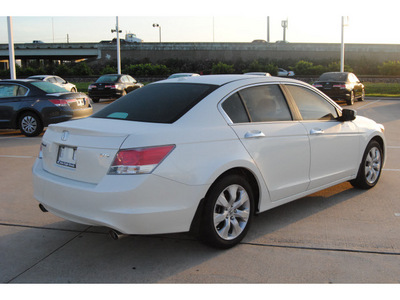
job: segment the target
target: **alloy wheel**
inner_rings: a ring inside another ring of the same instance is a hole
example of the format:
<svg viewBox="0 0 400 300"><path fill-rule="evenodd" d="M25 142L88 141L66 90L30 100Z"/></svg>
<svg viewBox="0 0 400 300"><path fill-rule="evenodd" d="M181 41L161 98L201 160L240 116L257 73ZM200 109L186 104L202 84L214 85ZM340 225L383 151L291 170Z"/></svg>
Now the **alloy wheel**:
<svg viewBox="0 0 400 300"><path fill-rule="evenodd" d="M381 164L382 162L380 150L376 147L372 147L369 151L365 161L365 176L366 180L369 184L373 184L379 177L379 176L381 169Z"/></svg>
<svg viewBox="0 0 400 300"><path fill-rule="evenodd" d="M21 127L22 131L26 132L26 133L30 134L34 133L37 129L38 125L37 121L34 117L30 115L27 115L23 117L21 121Z"/></svg>
<svg viewBox="0 0 400 300"><path fill-rule="evenodd" d="M245 229L250 217L250 199L248 194L242 186L234 184L227 187L222 191L217 200L214 207L214 213L213 217L214 227L218 235L225 240L232 240L238 237L243 231Z"/></svg>

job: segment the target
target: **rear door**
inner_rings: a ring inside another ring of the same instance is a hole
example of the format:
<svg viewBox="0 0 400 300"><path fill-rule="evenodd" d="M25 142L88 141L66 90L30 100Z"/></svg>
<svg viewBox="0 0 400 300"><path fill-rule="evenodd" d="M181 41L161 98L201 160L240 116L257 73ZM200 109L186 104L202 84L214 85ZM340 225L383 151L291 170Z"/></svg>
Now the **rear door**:
<svg viewBox="0 0 400 300"><path fill-rule="evenodd" d="M230 96L221 106L232 121L232 128L257 165L269 190L271 201L277 201L305 191L309 184L310 148L307 132L301 123L293 120L285 99L280 88L277 84L255 86L246 88Z"/></svg>
<svg viewBox="0 0 400 300"><path fill-rule="evenodd" d="M27 88L17 84L0 83L0 128L12 128L12 122L15 117L16 113L21 106L21 102L26 98L25 96L29 90Z"/></svg>
<svg viewBox="0 0 400 300"><path fill-rule="evenodd" d="M359 159L359 134L357 126L352 122L342 122L337 120L338 112L335 106L320 95L314 91L303 86L291 85L284 85L289 91L300 112L302 119L301 123L306 130L309 137L311 149L310 182L309 189L320 187L330 184L352 175L356 172Z"/></svg>

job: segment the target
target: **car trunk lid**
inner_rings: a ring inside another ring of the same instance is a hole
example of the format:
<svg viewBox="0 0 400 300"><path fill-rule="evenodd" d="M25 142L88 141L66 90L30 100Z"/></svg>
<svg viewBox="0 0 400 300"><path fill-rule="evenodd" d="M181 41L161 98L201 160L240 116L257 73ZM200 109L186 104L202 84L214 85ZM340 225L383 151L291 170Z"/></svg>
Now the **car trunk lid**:
<svg viewBox="0 0 400 300"><path fill-rule="evenodd" d="M42 140L42 153L44 169L48 172L58 176L84 182L97 184L107 173L112 162L120 147L129 134L125 131L119 129L116 133L111 123L103 120L101 125L99 120L91 119L90 130L85 123L86 119L62 123L49 126Z"/></svg>

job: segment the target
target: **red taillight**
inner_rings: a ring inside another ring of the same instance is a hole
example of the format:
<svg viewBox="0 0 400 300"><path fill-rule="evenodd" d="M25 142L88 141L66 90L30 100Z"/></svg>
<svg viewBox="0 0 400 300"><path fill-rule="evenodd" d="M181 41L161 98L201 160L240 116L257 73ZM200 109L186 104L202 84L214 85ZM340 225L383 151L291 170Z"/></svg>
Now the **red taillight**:
<svg viewBox="0 0 400 300"><path fill-rule="evenodd" d="M115 84L113 85L105 85L105 89L106 88L116 89L117 87Z"/></svg>
<svg viewBox="0 0 400 300"><path fill-rule="evenodd" d="M119 175L124 174L138 174L151 173L164 159L173 149L176 146L172 145L168 145L166 146L143 148L120 150L117 154L111 167L109 171L109 174Z"/></svg>
<svg viewBox="0 0 400 300"><path fill-rule="evenodd" d="M49 101L55 105L58 106L67 106L70 104L68 103L74 102L77 100L75 99L50 99Z"/></svg>
<svg viewBox="0 0 400 300"><path fill-rule="evenodd" d="M338 88L342 89L346 89L346 85L344 84L335 84L332 86Z"/></svg>
<svg viewBox="0 0 400 300"><path fill-rule="evenodd" d="M321 84L313 84L314 87L323 87L323 85Z"/></svg>

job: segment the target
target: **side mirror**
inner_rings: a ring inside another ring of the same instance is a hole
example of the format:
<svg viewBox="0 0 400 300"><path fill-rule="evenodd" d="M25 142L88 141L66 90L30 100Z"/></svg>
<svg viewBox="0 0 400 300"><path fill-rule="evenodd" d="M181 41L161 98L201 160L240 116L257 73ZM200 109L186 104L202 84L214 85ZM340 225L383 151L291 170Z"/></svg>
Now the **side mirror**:
<svg viewBox="0 0 400 300"><path fill-rule="evenodd" d="M342 112L342 116L337 119L342 122L351 121L355 119L357 114L355 110L351 109L343 109Z"/></svg>

